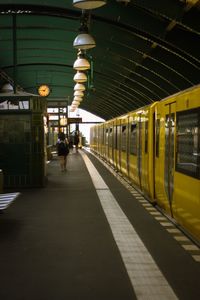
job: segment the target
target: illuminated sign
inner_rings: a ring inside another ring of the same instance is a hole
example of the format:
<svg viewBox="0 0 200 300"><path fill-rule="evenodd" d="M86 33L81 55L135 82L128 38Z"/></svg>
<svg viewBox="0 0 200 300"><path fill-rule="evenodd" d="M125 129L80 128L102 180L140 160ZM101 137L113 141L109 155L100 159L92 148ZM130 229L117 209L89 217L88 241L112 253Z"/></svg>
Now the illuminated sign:
<svg viewBox="0 0 200 300"><path fill-rule="evenodd" d="M67 121L68 124L75 123L82 123L82 118L68 118L68 123Z"/></svg>

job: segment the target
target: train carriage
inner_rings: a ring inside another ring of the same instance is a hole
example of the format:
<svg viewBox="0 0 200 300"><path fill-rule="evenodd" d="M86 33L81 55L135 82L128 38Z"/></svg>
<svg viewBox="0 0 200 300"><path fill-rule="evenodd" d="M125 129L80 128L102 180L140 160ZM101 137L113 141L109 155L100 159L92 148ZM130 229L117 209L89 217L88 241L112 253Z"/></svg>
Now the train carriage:
<svg viewBox="0 0 200 300"><path fill-rule="evenodd" d="M151 202L155 202L168 214L173 218L189 233L200 243L200 100L200 85L199 85L162 100L107 122L99 126L99 136L105 135L103 141L101 140L102 145L97 148L105 150L96 151L111 163L148 196ZM95 152L96 150L95 143L91 142L91 147Z"/></svg>
<svg viewBox="0 0 200 300"><path fill-rule="evenodd" d="M190 232L200 240L200 174L199 167L200 125L200 109L199 105L200 89L199 87L195 89L190 89L183 93L182 92L158 103L156 110L157 137L156 140L155 167L155 194L157 203Z"/></svg>

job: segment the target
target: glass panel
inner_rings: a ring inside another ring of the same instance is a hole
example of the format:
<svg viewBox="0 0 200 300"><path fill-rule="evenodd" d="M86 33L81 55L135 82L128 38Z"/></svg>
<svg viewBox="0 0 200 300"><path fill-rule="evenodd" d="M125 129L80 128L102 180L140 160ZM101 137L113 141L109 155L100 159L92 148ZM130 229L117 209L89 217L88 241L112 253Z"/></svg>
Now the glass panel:
<svg viewBox="0 0 200 300"><path fill-rule="evenodd" d="M113 138L112 129L111 127L110 129L109 132L110 130L109 137L109 146L112 147L113 142Z"/></svg>
<svg viewBox="0 0 200 300"><path fill-rule="evenodd" d="M108 136L109 132L107 127L105 133L105 144L108 145Z"/></svg>
<svg viewBox="0 0 200 300"><path fill-rule="evenodd" d="M117 129L117 150L121 149L120 148L120 130L121 128L118 124Z"/></svg>
<svg viewBox="0 0 200 300"><path fill-rule="evenodd" d="M157 119L156 122L156 157L159 157L159 146L160 140L159 142L160 136L160 119Z"/></svg>
<svg viewBox="0 0 200 300"><path fill-rule="evenodd" d="M200 157L200 148L199 150L200 141L199 114L200 116L199 110L191 110L193 111L182 112L177 114L177 147L176 166L176 170L187 174L195 177L199 177L200 161L199 163Z"/></svg>
<svg viewBox="0 0 200 300"><path fill-rule="evenodd" d="M121 150L124 151L126 151L126 126L122 126L122 146Z"/></svg>
<svg viewBox="0 0 200 300"><path fill-rule="evenodd" d="M25 101L19 100L12 100L14 101L8 100L10 101L5 101L0 103L0 110L28 110L29 108L29 101L23 100Z"/></svg>
<svg viewBox="0 0 200 300"><path fill-rule="evenodd" d="M114 126L114 149L117 149L117 126Z"/></svg>
<svg viewBox="0 0 200 300"><path fill-rule="evenodd" d="M137 155L137 125L138 124L134 123L132 124L131 125L130 140L130 154Z"/></svg>
<svg viewBox="0 0 200 300"><path fill-rule="evenodd" d="M173 181L174 183L173 175L172 171L174 166L174 131L175 121L175 117L174 113L170 113L172 114L166 115L165 124L165 187L166 193L168 196L169 201L171 202L173 197Z"/></svg>
<svg viewBox="0 0 200 300"><path fill-rule="evenodd" d="M145 124L145 153L149 152L148 151L148 121L146 121Z"/></svg>

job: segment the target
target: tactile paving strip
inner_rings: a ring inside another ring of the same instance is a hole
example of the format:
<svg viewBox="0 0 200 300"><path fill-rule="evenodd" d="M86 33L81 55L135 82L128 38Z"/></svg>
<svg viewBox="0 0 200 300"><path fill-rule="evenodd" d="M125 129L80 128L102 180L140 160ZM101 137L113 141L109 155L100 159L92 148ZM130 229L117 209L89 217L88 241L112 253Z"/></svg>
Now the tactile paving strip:
<svg viewBox="0 0 200 300"><path fill-rule="evenodd" d="M164 227L173 237L187 252L189 252L192 257L195 261L200 263L200 248L180 230L180 229L159 210L154 206L141 194L139 190L132 186L130 182L125 178L123 176L120 172L115 170L115 169L99 156L95 155L93 152L89 152L93 155L120 181L123 185L124 186L128 189L135 199L137 199L146 210L160 223L160 225Z"/></svg>

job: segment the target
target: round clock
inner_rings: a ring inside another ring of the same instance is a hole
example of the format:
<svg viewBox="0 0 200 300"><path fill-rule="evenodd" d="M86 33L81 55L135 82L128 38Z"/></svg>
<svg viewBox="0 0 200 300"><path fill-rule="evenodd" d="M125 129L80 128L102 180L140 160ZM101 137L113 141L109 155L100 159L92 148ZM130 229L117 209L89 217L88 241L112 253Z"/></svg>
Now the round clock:
<svg viewBox="0 0 200 300"><path fill-rule="evenodd" d="M39 95L43 97L47 97L50 93L50 89L49 86L44 84L44 85L39 86L38 91Z"/></svg>

